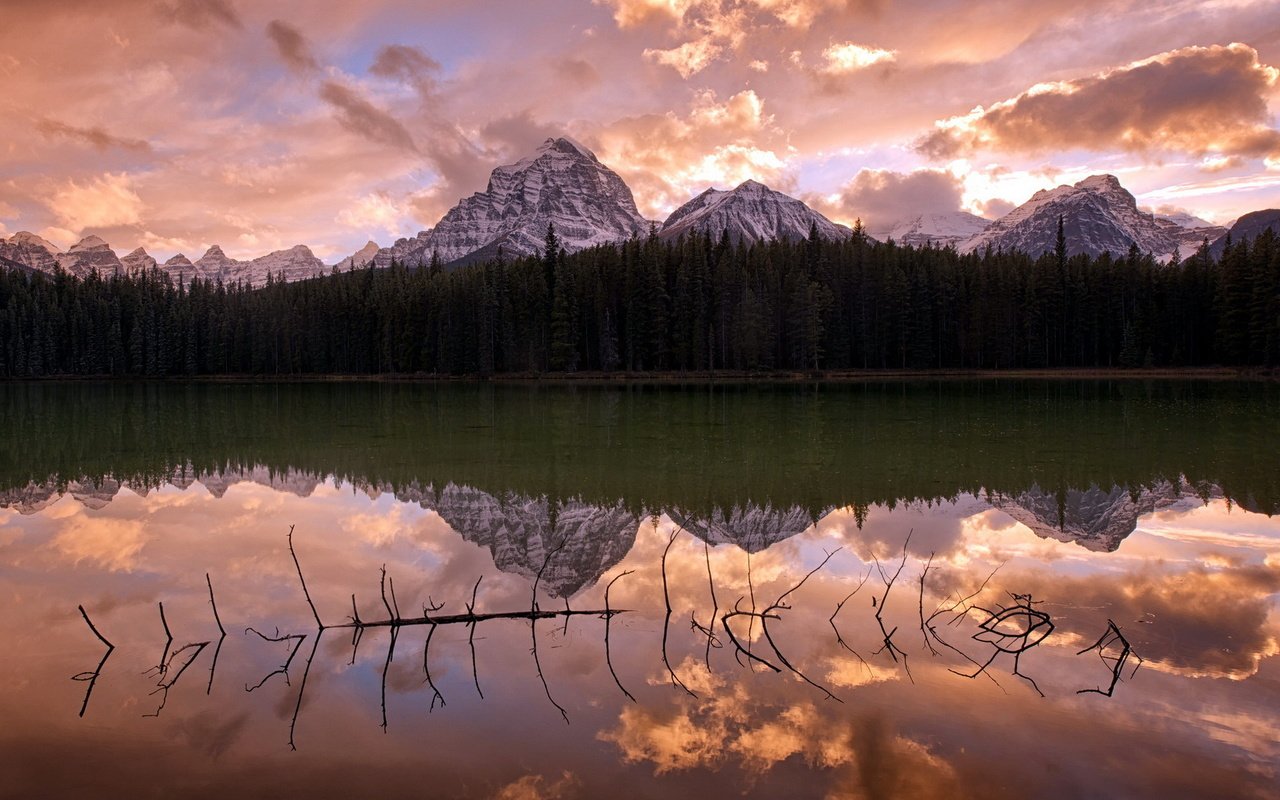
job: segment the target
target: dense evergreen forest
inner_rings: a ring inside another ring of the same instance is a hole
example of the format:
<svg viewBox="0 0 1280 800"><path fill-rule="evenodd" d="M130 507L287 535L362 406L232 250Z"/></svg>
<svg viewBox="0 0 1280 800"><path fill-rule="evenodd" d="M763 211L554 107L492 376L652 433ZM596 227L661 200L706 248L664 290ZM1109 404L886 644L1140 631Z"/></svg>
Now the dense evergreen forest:
<svg viewBox="0 0 1280 800"><path fill-rule="evenodd" d="M0 377L95 375L487 374L587 370L659 371L938 368L977 369L1280 364L1280 245L1272 232L1231 244L1217 261L1205 249L1165 266L1133 249L1123 256L1068 256L1060 233L1058 249L1037 258L1014 252L957 253L952 249L902 247L870 240L859 232L847 241L801 240L745 245L697 234L669 242L650 236L567 255L550 229L543 257L502 258L449 271L438 266L367 268L291 283L275 281L260 289L173 278L160 272L83 279L0 269Z"/></svg>

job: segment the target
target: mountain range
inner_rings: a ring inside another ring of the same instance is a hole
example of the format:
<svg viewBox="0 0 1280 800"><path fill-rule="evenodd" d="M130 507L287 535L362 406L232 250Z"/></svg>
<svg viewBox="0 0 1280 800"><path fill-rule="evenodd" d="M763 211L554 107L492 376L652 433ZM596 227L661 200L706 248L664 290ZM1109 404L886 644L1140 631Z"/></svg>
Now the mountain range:
<svg viewBox="0 0 1280 800"><path fill-rule="evenodd" d="M730 190L708 189L674 211L662 224L644 219L626 182L580 143L566 137L547 138L529 157L493 169L485 189L459 201L434 227L383 248L371 241L333 266L342 270L399 263L414 267L436 263L450 268L503 255L511 257L539 254L549 225L554 225L560 244L569 252L646 235L652 230L667 241L696 231L748 244L765 240L806 238L814 228L824 239L848 239L853 231L832 221L799 200L750 179ZM954 247L962 253L1019 250L1035 257L1056 248L1059 219L1063 224L1068 253L1124 255L1133 247L1160 260L1195 252L1207 239L1219 255L1228 235L1253 237L1269 227L1280 229L1280 210L1259 211L1241 217L1230 231L1185 213L1163 215L1144 212L1114 175L1094 175L1075 184L1044 190L995 221L961 211L921 214L868 230L868 237L913 246ZM245 261L232 260L216 243L194 261L181 253L160 264L141 247L120 258L103 239L91 234L65 251L36 234L24 231L0 240L0 263L50 273L59 267L81 278L95 271L103 275L160 269L172 277L264 285L271 279L294 281L328 273L332 269L303 244Z"/></svg>
<svg viewBox="0 0 1280 800"><path fill-rule="evenodd" d="M358 482L352 487L375 499L384 493L433 511L463 539L489 550L497 569L533 579L546 563L542 584L554 597L568 597L593 584L634 546L638 528L648 514L630 510L621 500L611 505L597 505L573 499L557 501L509 492L494 494L472 487L450 483L441 488L417 485L398 488ZM1013 496L979 494L956 500L950 514L968 516L996 507L1041 537L1078 545L1094 552L1113 552L1136 529L1141 516L1173 508L1191 508L1223 496L1220 488L1206 484L1198 488L1183 481L1158 483L1138 489L1115 486L1049 492L1035 486ZM796 506L784 508L749 503L699 516L668 507L663 512L682 529L713 546L732 544L755 554L805 531L834 510L834 506L816 513ZM87 508L101 511L125 488L146 496L152 486L134 486L111 478L49 481L0 492L0 508L13 508L23 515L36 514L68 494ZM209 472L180 469L165 482L184 490L198 481L214 496L221 497L235 484L252 483L306 498L328 479L322 474L293 470L279 471L261 467ZM545 559L553 549L557 552L550 564Z"/></svg>

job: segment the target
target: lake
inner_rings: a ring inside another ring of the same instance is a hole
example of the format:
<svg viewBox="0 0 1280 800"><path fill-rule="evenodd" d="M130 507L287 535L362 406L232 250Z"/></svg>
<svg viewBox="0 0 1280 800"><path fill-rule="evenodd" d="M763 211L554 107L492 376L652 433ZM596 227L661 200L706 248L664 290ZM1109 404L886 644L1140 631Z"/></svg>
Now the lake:
<svg viewBox="0 0 1280 800"><path fill-rule="evenodd" d="M977 380L762 385L581 385L517 383L0 383L0 796L639 798L704 797L923 798L1280 797L1280 385L1270 381Z"/></svg>

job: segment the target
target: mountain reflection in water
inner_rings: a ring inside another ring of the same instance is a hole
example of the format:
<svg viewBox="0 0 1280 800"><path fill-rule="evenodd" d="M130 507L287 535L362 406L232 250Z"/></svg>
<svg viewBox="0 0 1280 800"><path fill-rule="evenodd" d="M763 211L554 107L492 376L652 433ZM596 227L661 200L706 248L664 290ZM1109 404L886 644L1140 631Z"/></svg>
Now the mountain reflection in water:
<svg viewBox="0 0 1280 800"><path fill-rule="evenodd" d="M1260 448L1278 423L1269 386L1017 386L528 391L523 387L3 387L0 450L0 716L0 796L219 796L666 797L739 795L765 797L1276 797L1280 695L1280 519L1274 518L1275 455Z"/></svg>

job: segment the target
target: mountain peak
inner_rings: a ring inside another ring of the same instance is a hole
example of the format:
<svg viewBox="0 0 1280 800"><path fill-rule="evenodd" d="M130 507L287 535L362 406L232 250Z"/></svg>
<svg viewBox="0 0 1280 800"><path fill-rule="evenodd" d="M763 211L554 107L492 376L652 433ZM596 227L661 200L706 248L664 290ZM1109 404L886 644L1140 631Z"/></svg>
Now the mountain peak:
<svg viewBox="0 0 1280 800"><path fill-rule="evenodd" d="M1084 253L1096 257L1107 251L1120 257L1136 246L1142 254L1151 254L1159 259L1167 258L1176 250L1194 249L1205 232L1185 229L1172 222L1138 210L1135 197L1112 174L1092 175L1074 184L1036 192L1031 199L958 246L963 253L988 248L1021 251L1035 258L1056 248L1058 224L1062 219L1068 254Z"/></svg>
<svg viewBox="0 0 1280 800"><path fill-rule="evenodd" d="M554 224L564 248L570 252L600 244L621 241L644 232L648 225L637 209L631 192L622 178L599 161L589 149L567 136L546 139L534 154L515 163L496 167L491 173L486 189L458 202L427 235L400 241L379 253L375 263L382 266L394 259L405 264L426 264L436 253L444 264L458 264L495 255L499 247L508 256L531 255L541 250L548 224Z"/></svg>
<svg viewBox="0 0 1280 800"><path fill-rule="evenodd" d="M62 250L45 239L36 234L26 231L19 231L12 236L9 241L14 244L39 247L45 250L52 255L56 255L62 252Z"/></svg>
<svg viewBox="0 0 1280 800"><path fill-rule="evenodd" d="M746 180L731 191L709 189L674 211L662 225L660 236L669 239L694 231L707 232L716 237L727 231L731 241L757 242L778 239L800 240L808 237L811 227L816 225L820 236L827 239L844 239L853 233L847 228L834 223L799 200L772 189L754 180Z"/></svg>
<svg viewBox="0 0 1280 800"><path fill-rule="evenodd" d="M570 155L578 155L594 161L598 160L594 153L578 141L567 136L548 137L538 149L539 153L554 151Z"/></svg>
<svg viewBox="0 0 1280 800"><path fill-rule="evenodd" d="M85 237L76 244L70 248L69 253L76 253L91 249L108 248L108 244L102 239L95 235L90 235Z"/></svg>
<svg viewBox="0 0 1280 800"><path fill-rule="evenodd" d="M1107 191L1113 191L1117 190L1126 191L1116 176L1109 174L1100 174L1090 176L1075 184L1073 188L1082 189L1089 189Z"/></svg>

